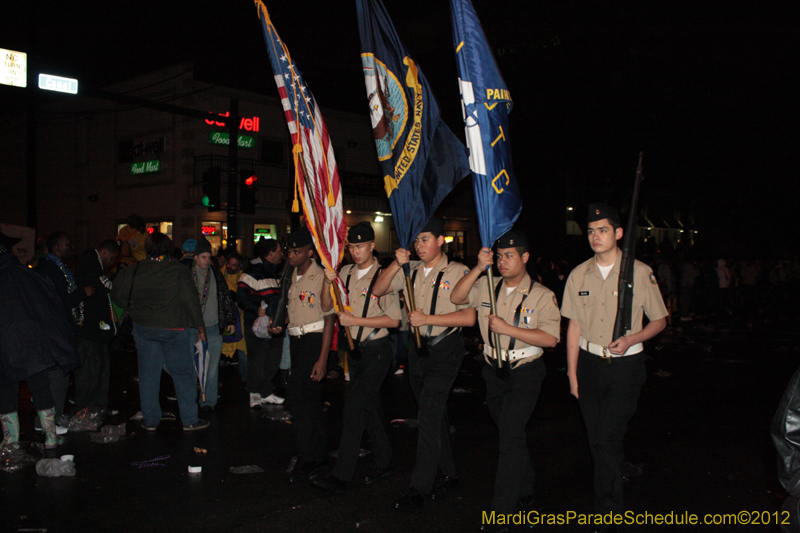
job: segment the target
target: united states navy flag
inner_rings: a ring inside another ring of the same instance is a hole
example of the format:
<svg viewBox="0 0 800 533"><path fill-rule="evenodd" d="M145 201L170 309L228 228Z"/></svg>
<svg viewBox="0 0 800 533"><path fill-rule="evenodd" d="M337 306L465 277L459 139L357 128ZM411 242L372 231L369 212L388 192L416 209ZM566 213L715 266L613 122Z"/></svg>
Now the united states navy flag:
<svg viewBox="0 0 800 533"><path fill-rule="evenodd" d="M357 10L362 49L362 64L367 91L369 109L376 146L384 177L384 187L392 208L394 224L401 247L408 248L431 217L440 203L460 180L470 174L467 150L440 118L439 106L420 68L408 54L398 36L381 0L357 0Z"/></svg>
<svg viewBox="0 0 800 533"><path fill-rule="evenodd" d="M488 248L512 227L521 212L522 205L512 163L509 133L508 116L513 104L509 92L501 75L482 28L470 0L451 0L452 22L467 143L470 152L469 163L474 174L473 181L482 245Z"/></svg>

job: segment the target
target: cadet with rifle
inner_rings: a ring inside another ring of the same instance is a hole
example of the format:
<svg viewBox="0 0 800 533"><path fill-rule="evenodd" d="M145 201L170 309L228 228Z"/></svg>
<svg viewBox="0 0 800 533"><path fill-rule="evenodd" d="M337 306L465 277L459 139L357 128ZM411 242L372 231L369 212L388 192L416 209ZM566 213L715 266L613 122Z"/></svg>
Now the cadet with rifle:
<svg viewBox="0 0 800 533"><path fill-rule="evenodd" d="M566 284L561 311L563 317L569 319L567 334L567 369L571 394L578 398L587 433L594 466L595 512L603 514L624 514L622 478L623 442L628 422L636 410L637 401L646 376L643 342L653 338L665 328L667 314L653 270L643 263L633 260L633 243L636 239L634 218L629 228L626 245L627 255L617 248L617 241L624 237L617 210L602 204L591 204L588 215L588 241L595 255L572 271ZM615 316L624 317L629 311L632 318L629 328L622 328L622 336L614 336ZM594 532L611 532L616 530L613 524L596 525ZM650 323L643 327L643 317L646 313ZM633 204L630 215L635 218L637 208ZM622 268L628 258L629 268ZM637 171L637 184L641 174Z"/></svg>

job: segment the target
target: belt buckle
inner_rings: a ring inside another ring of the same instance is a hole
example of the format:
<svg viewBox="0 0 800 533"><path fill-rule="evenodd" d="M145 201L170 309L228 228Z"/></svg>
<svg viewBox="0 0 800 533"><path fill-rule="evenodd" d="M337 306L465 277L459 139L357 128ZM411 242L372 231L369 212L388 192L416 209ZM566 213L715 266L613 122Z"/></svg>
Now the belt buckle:
<svg viewBox="0 0 800 533"><path fill-rule="evenodd" d="M607 346L603 345L602 348L602 353L601 357L604 363L606 364L610 364L612 359L610 355L606 355L608 354L607 350L609 350Z"/></svg>
<svg viewBox="0 0 800 533"><path fill-rule="evenodd" d="M305 328L305 324L304 324L299 327L300 335L298 336L302 336L306 334Z"/></svg>

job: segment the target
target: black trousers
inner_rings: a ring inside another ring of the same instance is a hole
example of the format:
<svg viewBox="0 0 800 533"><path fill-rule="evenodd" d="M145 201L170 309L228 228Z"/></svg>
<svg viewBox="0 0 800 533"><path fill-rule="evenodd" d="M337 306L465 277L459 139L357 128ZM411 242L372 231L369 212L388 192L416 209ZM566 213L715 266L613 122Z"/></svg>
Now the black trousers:
<svg viewBox="0 0 800 533"><path fill-rule="evenodd" d="M535 408L546 371L544 361L540 358L511 370L510 378L506 380L498 378L494 367L488 364L484 366L482 371L487 390L487 404L492 418L499 430L499 447L498 464L491 510L501 514L510 514L518 511L517 504L520 498L533 495L534 489L535 474L527 444L526 426Z"/></svg>
<svg viewBox="0 0 800 533"><path fill-rule="evenodd" d="M431 349L431 355L427 358L419 358L413 340L409 356L409 373L410 383L418 405L418 440L416 461L409 486L424 494L431 493L438 469L446 476L458 477L450 443L449 420L447 414L447 401L454 381L460 369L464 354L463 336L457 331L445 338Z"/></svg>
<svg viewBox="0 0 800 533"><path fill-rule="evenodd" d="M322 384L310 378L314 366L319 358L322 345L322 333L315 332L299 336L290 336L290 349L292 369L287 389L287 395L291 406L298 460L309 463L322 462L327 456L327 443L323 423Z"/></svg>
<svg viewBox="0 0 800 533"><path fill-rule="evenodd" d="M380 389L393 360L393 354L388 336L361 345L362 358L358 360L348 357L348 365L350 376L349 394L344 408L342 433L336 466L332 472L335 477L348 481L352 480L360 450L362 437L365 430L369 433L376 468L386 468L392 461L392 447L385 428L380 395Z"/></svg>
<svg viewBox="0 0 800 533"><path fill-rule="evenodd" d="M644 353L613 359L607 364L599 357L581 349L577 371L579 402L585 424L594 467L595 512L604 513L624 513L622 466L624 458L623 442L629 420L636 411L638 397L646 378Z"/></svg>
<svg viewBox="0 0 800 533"><path fill-rule="evenodd" d="M54 402L50 389L49 371L45 370L26 378L26 382L35 407L37 411L41 411L54 407ZM18 408L19 392L19 384L15 383L10 385L0 385L0 414L6 414L17 412Z"/></svg>
<svg viewBox="0 0 800 533"><path fill-rule="evenodd" d="M77 349L80 359L80 365L75 371L75 403L72 414L90 406L95 406L100 409L108 407L109 382L110 378L110 353L107 343L93 341L76 336L77 344Z"/></svg>
<svg viewBox="0 0 800 533"><path fill-rule="evenodd" d="M266 339L258 337L252 331L253 321L244 321L243 326L247 352L247 382L248 392L260 394L263 399L273 394L273 385L272 381L278 370L281 362L284 339L283 335Z"/></svg>

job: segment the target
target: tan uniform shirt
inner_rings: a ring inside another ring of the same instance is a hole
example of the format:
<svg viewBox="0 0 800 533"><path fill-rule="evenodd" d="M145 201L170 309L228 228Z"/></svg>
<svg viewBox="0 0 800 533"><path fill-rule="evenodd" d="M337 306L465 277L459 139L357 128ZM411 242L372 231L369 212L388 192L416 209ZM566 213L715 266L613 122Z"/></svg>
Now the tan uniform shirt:
<svg viewBox="0 0 800 533"><path fill-rule="evenodd" d="M289 327L298 327L311 324L320 321L325 316L333 313L333 308L325 313L321 307L321 293L325 277L323 270L314 259L310 259L312 263L302 277L298 280L296 269L292 277L292 284L289 291L288 309Z"/></svg>
<svg viewBox="0 0 800 533"><path fill-rule="evenodd" d="M560 314L554 293L539 283L535 283L531 288L531 278L527 273L520 284L508 294L504 283L497 297L496 304L497 316L504 319L508 323L513 326L517 308L522 304L518 327L526 329L539 329L560 340ZM490 332L488 323L491 306L488 284L484 278L479 278L470 290L469 299L469 306L477 309L478 322L484 342L488 345ZM504 335L500 335L501 349L507 350L511 337ZM518 338L513 349L518 350L531 346ZM534 360L542 355L541 354L519 360L520 363ZM495 287L500 283L501 279L495 279Z"/></svg>
<svg viewBox="0 0 800 533"><path fill-rule="evenodd" d="M377 275L377 271L380 266L376 260L373 266L358 280L358 265L352 264L343 267L340 273L341 278L345 284L350 276L348 289L350 306L353 308L352 315L359 318L363 316L364 306L367 301L366 297L373 279ZM390 293L379 298L371 294L366 318L377 318L385 315L396 320L401 320L401 313L398 294ZM349 326L352 339L360 341L365 340L373 332L374 328L363 326L360 339L356 337L361 326ZM372 340L386 337L389 333L386 328L381 328Z"/></svg>
<svg viewBox="0 0 800 533"><path fill-rule="evenodd" d="M561 313L565 318L577 320L580 326L582 336L589 342L605 346L611 343L617 310L618 294L618 284L622 252L618 251L617 260L605 281L598 268L595 256L575 268L569 275L564 294ZM643 313L652 321L665 318L668 314L662 298L656 278L650 267L640 261L634 261L634 287L631 329L626 335L635 334L642 330Z"/></svg>
<svg viewBox="0 0 800 533"><path fill-rule="evenodd" d="M427 277L424 273L424 263L420 261L411 261L410 265L412 278L415 270L418 271L414 284L415 306L426 314L430 314L431 302L434 288L439 272L444 272L439 285L435 315L442 315L447 314L470 307L466 305L455 305L451 303L450 298L451 290L463 276L470 271L463 263L449 262L445 253L442 258L431 270ZM406 287L405 275L402 268L392 280L391 291L395 294ZM448 329L442 326L434 326L429 337L434 337ZM420 327L420 335L427 336L428 326Z"/></svg>

